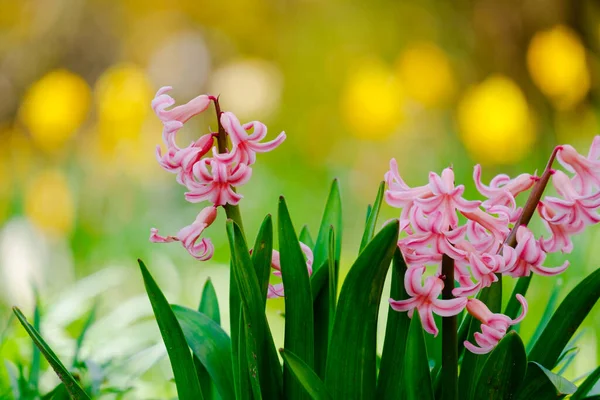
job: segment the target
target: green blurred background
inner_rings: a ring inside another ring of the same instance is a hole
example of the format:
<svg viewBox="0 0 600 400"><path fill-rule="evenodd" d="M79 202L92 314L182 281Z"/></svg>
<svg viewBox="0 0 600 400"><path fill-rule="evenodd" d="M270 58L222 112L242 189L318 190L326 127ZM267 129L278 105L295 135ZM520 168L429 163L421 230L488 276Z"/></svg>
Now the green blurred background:
<svg viewBox="0 0 600 400"><path fill-rule="evenodd" d="M372 201L391 157L397 157L402 175L409 185L425 184L428 173L453 164L458 183L465 183L469 198L478 198L471 181L473 164L483 163L485 182L501 171L511 175L542 170L553 145L569 142L585 154L594 135L599 133L600 5L594 1L542 0L479 1L237 0L228 1L160 0L0 0L0 258L3 320L8 321L9 305L18 304L31 314L36 286L46 315L43 326L52 344L68 358L78 321L97 299L101 318L84 351L93 359L127 358L157 338L134 259L146 260L171 301L195 306L205 277L210 275L217 284L225 308L228 251L222 215L207 232L217 247L213 261L197 263L179 245L156 245L147 241L151 226L172 234L193 221L201 206L184 202L182 187L156 164L154 149L161 141L161 126L149 106L156 90L163 85L174 86L173 95L180 104L201 93L220 94L223 109L233 111L244 122L257 119L266 123L273 137L284 129L289 137L278 150L259 156L251 182L243 187L241 208L247 231L252 238L265 214L275 212L279 194L286 196L297 230L306 223L315 236L331 179L338 177L343 190L345 231L342 268L348 268L357 250L367 204ZM563 283L558 299L598 265L600 257L595 247L600 230L592 228L576 239L570 269L559 278L534 278L529 297L531 312L521 329L525 338L532 336L556 282ZM600 312L595 308L579 341L580 353L566 375L574 379L598 364ZM0 357L25 360L30 345L10 323ZM212 111L187 123L179 142L184 144L217 126ZM281 300L269 303L276 331L281 328ZM546 265L559 265L566 255L550 256ZM398 211L385 207L382 219L397 217ZM533 224L537 234L547 234L537 220ZM163 362L157 373L169 373Z"/></svg>

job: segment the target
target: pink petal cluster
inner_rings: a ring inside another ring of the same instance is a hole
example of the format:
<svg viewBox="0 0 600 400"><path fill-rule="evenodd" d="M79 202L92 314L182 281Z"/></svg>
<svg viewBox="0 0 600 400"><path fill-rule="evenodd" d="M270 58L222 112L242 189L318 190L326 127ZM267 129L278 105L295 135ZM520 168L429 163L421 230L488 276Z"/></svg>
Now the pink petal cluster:
<svg viewBox="0 0 600 400"><path fill-rule="evenodd" d="M285 297L283 282L277 284L269 284L267 295L267 298ZM313 253L309 246L301 242L300 243L301 248L306 258L306 264L309 277L312 275ZM274 270L272 275L280 277L281 275L281 270L280 255L277 250L273 250L271 266Z"/></svg>
<svg viewBox="0 0 600 400"><path fill-rule="evenodd" d="M173 107L176 101L168 94L172 87L164 87L159 89L151 105L155 113L163 124L163 140L166 147L165 152L157 145L156 155L159 165L168 172L175 174L177 182L189 190L184 194L187 201L194 203L208 201L213 205L209 208L214 209L214 216L206 214L204 209L193 224L181 230L177 236L160 237L155 228L151 230L150 241L160 243L180 241L192 256L200 260L210 259L214 249L208 238L197 242L201 232L215 220L217 206L237 205L243 196L233 189L246 183L252 175L251 165L256 162L256 153L273 150L285 140L286 136L283 132L274 140L269 142L260 142L266 137L267 129L261 122L255 121L242 125L232 112L223 112L218 115L220 126L229 138L232 145L228 152L219 154L213 143L219 133L211 132L205 134L185 147L179 147L176 143L176 137L179 131L189 119L205 111L211 103L217 101L215 97L207 95L199 95L185 104ZM212 157L207 156L212 147Z"/></svg>
<svg viewBox="0 0 600 400"><path fill-rule="evenodd" d="M600 135L594 139L587 158L568 145L558 146L555 151L558 160L568 173L551 169L552 183L559 196L553 197L548 196L537 203L537 210L550 234L547 238L536 238L527 226L517 224L523 210L517 206L516 197L530 189L541 179L531 174L522 174L514 178L499 174L487 185L482 182L480 165L474 166L473 179L476 188L484 198L483 202L463 198L464 185L455 185L453 168L445 168L440 175L430 172L428 185L409 187L401 177L396 160L392 159L385 180L388 186L385 196L387 204L401 209L400 220L401 238L398 245L408 266L404 286L410 298L406 300L390 300L391 307L398 311L409 311L410 317L415 309L419 312L426 331L435 335L438 331L432 313L444 316L456 315L465 308L484 323L484 330L475 338L479 345L478 352L489 352L506 332L508 326L521 320L526 312L526 300L519 298L523 306L523 315L514 321L500 314L489 315L482 313L479 300L469 299L498 280L499 275L519 277L535 274L549 276L560 274L569 267L568 261L557 267L543 266L547 253L561 251L568 254L572 249L572 235L582 232L586 226L600 222ZM444 254L453 260L456 285L452 292L456 299L439 299L444 283L441 265ZM516 228L516 248L507 245L507 237ZM433 267L431 273L427 274L427 267Z"/></svg>

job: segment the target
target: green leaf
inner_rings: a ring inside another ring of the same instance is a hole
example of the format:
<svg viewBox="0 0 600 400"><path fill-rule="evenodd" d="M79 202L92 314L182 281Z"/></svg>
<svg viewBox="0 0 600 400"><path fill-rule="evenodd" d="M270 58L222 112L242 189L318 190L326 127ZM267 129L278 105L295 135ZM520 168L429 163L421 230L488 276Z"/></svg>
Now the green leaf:
<svg viewBox="0 0 600 400"><path fill-rule="evenodd" d="M565 397L566 395L575 393L577 389L575 385L561 376L555 374L536 362L529 362L527 365L527 371L523 383L516 396L516 400L541 400L560 399Z"/></svg>
<svg viewBox="0 0 600 400"><path fill-rule="evenodd" d="M232 279L238 291L238 302L240 298L243 306L246 320L256 341L258 367L263 397L270 399L279 399L282 395L282 371L267 320L261 291L252 261L243 235L238 225L229 219L226 224L232 259ZM239 330L239 311L236 326ZM243 355L237 354L242 359Z"/></svg>
<svg viewBox="0 0 600 400"><path fill-rule="evenodd" d="M378 312L385 279L392 257L397 246L399 223L395 221L385 226L366 247L352 266L343 284L339 298L329 349L325 383L334 398L350 399L357 398L371 398L376 391L376 344Z"/></svg>
<svg viewBox="0 0 600 400"><path fill-rule="evenodd" d="M281 272L285 293L285 312L286 316L285 331L285 347L293 352L312 368L314 364L314 331L311 287L305 258L298 241L284 197L280 197L278 212L278 228L280 252ZM301 386L292 376L291 370L284 366L283 374L284 394L285 399L307 398Z"/></svg>
<svg viewBox="0 0 600 400"><path fill-rule="evenodd" d="M238 339L239 361L236 365L240 382L240 389L238 394L236 394L236 399L243 400L253 400L253 395L256 391L256 378L251 381L250 374L250 365L248 361L248 356L247 345L248 341L247 336L249 334L245 320L244 311L244 307L241 307L239 316L240 320L238 325L239 329Z"/></svg>
<svg viewBox="0 0 600 400"><path fill-rule="evenodd" d="M222 399L235 398L233 383L231 345L231 340L223 330L215 321L205 314L179 305L172 305L171 307L185 337L187 344L192 350L195 356L206 370L215 386Z"/></svg>
<svg viewBox="0 0 600 400"><path fill-rule="evenodd" d="M585 380L579 387L575 393L571 398L571 400L582 400L590 391L600 379L600 367L597 367Z"/></svg>
<svg viewBox="0 0 600 400"><path fill-rule="evenodd" d="M464 349L464 341L459 341L459 355L461 350L463 353L458 384L459 388L459 394L461 399L471 399L474 387L473 383L477 381L478 376L490 354L474 354ZM501 285L497 283L480 291L478 299L487 305L491 312L495 313L499 313L501 309L501 293L502 289ZM471 318L467 340L474 344L474 334L481 330L481 322L474 318Z"/></svg>
<svg viewBox="0 0 600 400"><path fill-rule="evenodd" d="M32 358L29 377L29 385L33 388L38 389L39 376L41 365L40 350L34 342L32 352ZM35 296L36 302L34 310L33 326L35 330L40 331L41 320L40 309L39 296L36 290ZM77 349L76 352L74 360L76 360L77 356Z"/></svg>
<svg viewBox="0 0 600 400"><path fill-rule="evenodd" d="M198 309L198 311L214 321L215 323L220 324L220 313L216 291L209 277L206 281L202 291L201 298ZM214 390L216 390L208 372L198 357L194 355L193 356L194 363L204 398L208 399L212 399Z"/></svg>
<svg viewBox="0 0 600 400"><path fill-rule="evenodd" d="M262 299L266 307L268 287L271 269L272 254L273 246L273 232L272 219L270 215L267 215L263 221L256 238L252 253L252 259L261 292Z"/></svg>
<svg viewBox="0 0 600 400"><path fill-rule="evenodd" d="M516 294L526 295L529 286L533 275L532 273L531 275L519 278L515 287L508 301L508 303L505 309L504 314L511 318L511 319L515 319L520 313L521 305L516 298Z"/></svg>
<svg viewBox="0 0 600 400"><path fill-rule="evenodd" d="M600 297L600 270L599 268L576 286L566 297L553 315L548 324L534 345L529 354L529 361L535 361L546 368L550 369L554 368L559 357L568 342Z"/></svg>
<svg viewBox="0 0 600 400"><path fill-rule="evenodd" d="M322 219L314 251L314 262L313 264L315 268L320 268L327 259L329 251L329 232L330 226L333 226L336 237L336 241L334 258L339 264L341 250L342 232L342 218L341 199L338 180L334 179L332 183Z"/></svg>
<svg viewBox="0 0 600 400"><path fill-rule="evenodd" d="M83 399L91 399L84 391L79 384L66 368L47 344L36 329L30 324L22 313L17 307L13 307L13 311L16 316L29 335L46 359L65 386L71 398L76 400Z"/></svg>
<svg viewBox="0 0 600 400"><path fill-rule="evenodd" d="M78 336L76 341L76 345L72 364L72 368L75 368L80 361L79 358L80 351L87 332L92 325L95 320L96 316L97 304L99 303L94 303L94 304L88 315L80 332Z"/></svg>
<svg viewBox="0 0 600 400"><path fill-rule="evenodd" d="M304 225L301 230L299 237L300 242L304 243L306 245L312 249L314 249L315 245L314 241L310 233L307 225Z"/></svg>
<svg viewBox="0 0 600 400"><path fill-rule="evenodd" d="M172 368L179 398L183 400L190 399L198 400L203 398L199 382L195 370L192 357L182 329L177 320L168 302L143 262L138 259L139 266L143 277L146 290L164 342L165 344Z"/></svg>
<svg viewBox="0 0 600 400"><path fill-rule="evenodd" d="M262 398L259 373L257 361L257 352L256 341L253 336L251 327L246 321L244 308L242 309L240 325L240 329L244 331L240 333L240 354L246 354L246 363L240 363L241 367L240 374L242 376L246 375L249 381L253 397L256 400L261 400ZM251 399L250 393L246 393L247 398Z"/></svg>
<svg viewBox="0 0 600 400"><path fill-rule="evenodd" d="M425 343L423 327L418 312L414 312L410 324L406 346L404 360L404 385L405 395L407 400L433 400L434 397L426 347Z"/></svg>
<svg viewBox="0 0 600 400"><path fill-rule="evenodd" d="M362 251L368 243L373 237L382 202L385 189L385 182L382 181L379 186L377 195L372 207L369 208L367 220L360 246L360 251Z"/></svg>
<svg viewBox="0 0 600 400"><path fill-rule="evenodd" d="M544 329L547 325L550 319L558 301L558 297L560 292L561 285L559 280L555 285L546 304L546 306L539 323L537 325L534 333L529 341L527 348L526 346L527 351L530 351L532 346L539 337Z"/></svg>
<svg viewBox="0 0 600 400"><path fill-rule="evenodd" d="M473 399L506 400L513 399L517 390L525 375L527 367L527 359L525 349L522 341L516 332L511 331L504 337L490 354L485 363L478 377L473 393Z"/></svg>
<svg viewBox="0 0 600 400"><path fill-rule="evenodd" d="M331 398L325 385L313 370L300 358L288 350L280 349L280 353L289 369L302 387L310 397L312 400L330 400Z"/></svg>
<svg viewBox="0 0 600 400"><path fill-rule="evenodd" d="M385 336L377 385L377 399L397 399L399 400L404 398L404 387L398 382L403 382L403 363L399 361L404 359L410 321L406 312L396 312L390 308L388 313ZM403 282L405 273L407 268L401 253L397 248L394 253L392 266L391 281L390 298L397 300L403 300L409 297L405 290Z"/></svg>

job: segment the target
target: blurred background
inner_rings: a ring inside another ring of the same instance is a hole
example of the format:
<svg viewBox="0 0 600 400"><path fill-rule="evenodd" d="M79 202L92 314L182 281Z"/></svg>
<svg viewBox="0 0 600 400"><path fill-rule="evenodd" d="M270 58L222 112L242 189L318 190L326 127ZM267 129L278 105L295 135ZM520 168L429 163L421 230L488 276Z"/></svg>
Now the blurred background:
<svg viewBox="0 0 600 400"><path fill-rule="evenodd" d="M3 340L0 358L26 361L32 349L22 330L9 319L11 305L18 305L31 316L36 291L41 301L43 332L62 357L71 358L74 338L93 302L98 304L97 318L82 348L84 356L100 364L110 362L142 378L118 384L135 385L133 398L162 398L173 394L173 383L154 379L171 373L160 346L155 346L158 334L135 261L144 258L170 300L195 308L206 276L211 276L221 297L222 319L227 327L226 300L228 249L222 215L207 232L217 247L214 259L204 264L193 260L180 245L151 244L148 239L151 226L171 235L192 221L202 206L184 202L184 188L158 166L153 152L161 140L161 125L149 106L155 91L164 84L175 87L171 93L180 104L202 93L220 94L222 109L234 112L243 122L259 120L268 124L271 139L285 129L288 139L277 151L259 155L251 182L242 188L241 206L247 233L253 237L266 213L275 213L279 194L285 195L298 231L305 223L315 237L331 179L338 177L342 186L345 231L342 268L349 268L360 240L367 204L372 201L391 157L397 158L401 173L409 185L425 184L428 173L453 164L457 182L466 184L468 198L479 198L472 184L472 166L481 162L486 182L497 174L541 171L553 146L569 142L585 155L594 135L599 134L600 4L594 1L543 0L478 1L238 0L226 1L160 0L0 0L0 311ZM529 339L549 302L563 299L567 291L598 266L598 229L590 229L576 240L570 269L559 278L535 277L528 297L532 310L520 330ZM600 313L597 307L587 320L578 342L580 352L565 374L572 380L598 365ZM212 109L186 124L178 143L186 144L217 124ZM269 303L275 332L280 336L282 301ZM560 265L566 255L549 256L546 266ZM385 206L381 220L397 216L398 211ZM51 388L55 378L48 372L41 381ZM534 217L536 234L547 234ZM506 278L507 294L515 282ZM561 288L551 301L554 284Z"/></svg>

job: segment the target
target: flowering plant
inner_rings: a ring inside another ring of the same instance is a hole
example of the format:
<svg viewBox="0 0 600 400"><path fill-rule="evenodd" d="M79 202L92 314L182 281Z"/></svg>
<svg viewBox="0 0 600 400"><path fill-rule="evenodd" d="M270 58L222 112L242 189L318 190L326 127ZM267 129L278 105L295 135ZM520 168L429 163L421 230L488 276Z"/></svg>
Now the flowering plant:
<svg viewBox="0 0 600 400"><path fill-rule="evenodd" d="M568 261L557 267L543 266L547 253L572 251L572 236L600 221L600 137L595 137L587 158L568 145L556 146L542 175L497 176L486 186L481 180L481 166L474 166L474 183L484 201L464 199L464 185L455 185L453 169L447 168L439 175L431 171L427 185L411 188L404 182L393 158L373 204L369 207L358 256L338 292L341 245L341 198L337 180L332 185L315 242L306 227L297 235L284 198L279 199L277 221L279 251L273 249L273 221L267 214L250 249L238 204L243 198L235 189L250 181L257 154L276 149L287 138L283 132L271 141L265 141L267 126L255 120L242 125L233 113L221 111L218 97L203 95L175 108L168 87L160 89L151 105L163 124L164 152L158 147L157 160L164 170L176 174L176 181L187 188L184 198L193 203L209 201L191 224L172 236L162 236L153 227L149 240L157 243L180 242L191 256L203 262L211 258L215 250L209 238L200 236L214 222L219 209L224 209L231 254L229 300L230 334L221 329L219 307L211 281L206 281L198 310L169 304L143 262L139 261L143 278L172 366L179 398L194 400L204 398L241 399L311 398L316 399L516 399L585 398L600 377L598 368L577 387L552 370L566 361L572 336L600 296L600 270L596 270L571 291L546 324L528 352L514 327L527 315L526 293L533 275L558 275L569 267ZM205 111L212 103L216 111L219 131L207 133L183 149L176 144L177 133L190 118ZM16 314L59 375L72 398L90 398L17 309ZM265 314L266 301L274 297L285 297L285 339L281 364ZM390 264L391 272L390 311L381 356L377 354L376 338L378 313ZM388 221L376 234L378 215L384 199L390 206L402 209L399 218ZM501 311L503 276L519 279L505 309ZM537 239L527 226L536 211L549 233ZM441 355L431 355L424 334L436 336L440 333L438 315L441 319ZM552 183L560 197L542 197L547 183ZM523 208L517 206L516 197L531 191ZM271 270L282 282L270 283ZM567 172L553 168L555 158Z"/></svg>

